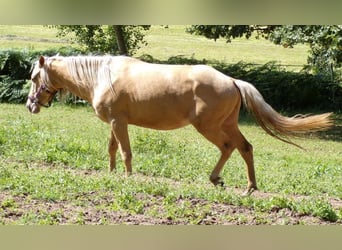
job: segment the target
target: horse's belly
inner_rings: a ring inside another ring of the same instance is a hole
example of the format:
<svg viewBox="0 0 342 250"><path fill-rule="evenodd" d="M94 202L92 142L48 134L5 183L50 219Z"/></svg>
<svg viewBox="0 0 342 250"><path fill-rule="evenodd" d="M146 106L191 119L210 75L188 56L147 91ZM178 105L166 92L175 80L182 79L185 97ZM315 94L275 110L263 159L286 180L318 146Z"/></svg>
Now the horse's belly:
<svg viewBox="0 0 342 250"><path fill-rule="evenodd" d="M184 118L181 119L177 118L170 117L170 119L155 119L151 118L149 119L145 118L137 119L130 119L129 123L134 125L153 129L162 130L170 130L180 128L190 124L189 120Z"/></svg>
<svg viewBox="0 0 342 250"><path fill-rule="evenodd" d="M164 130L168 130L175 129L186 126L186 125L190 124L190 117L189 112L185 109L179 109L174 106L173 107L165 108L155 106L153 107L142 107L134 109L134 112L130 112L128 122L132 124L139 126L155 129Z"/></svg>
<svg viewBox="0 0 342 250"><path fill-rule="evenodd" d="M190 124L191 116L193 110L195 110L195 106L194 99L191 93L187 93L180 96L174 95L168 95L161 98L152 98L144 100L139 100L135 102L130 103L128 110L129 119L129 123L139 126L156 129L163 130L167 130L179 128Z"/></svg>

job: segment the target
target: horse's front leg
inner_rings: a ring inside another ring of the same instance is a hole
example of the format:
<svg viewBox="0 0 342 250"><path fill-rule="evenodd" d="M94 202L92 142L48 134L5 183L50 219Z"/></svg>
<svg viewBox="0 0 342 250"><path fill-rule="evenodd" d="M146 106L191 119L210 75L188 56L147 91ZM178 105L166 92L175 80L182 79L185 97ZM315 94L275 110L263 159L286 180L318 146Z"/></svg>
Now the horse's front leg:
<svg viewBox="0 0 342 250"><path fill-rule="evenodd" d="M132 167L131 163L132 159L132 155L130 145L128 133L128 124L126 119L122 118L116 118L111 121L112 130L113 135L114 133L115 138L120 150L121 156L126 168L126 176L129 176L132 172Z"/></svg>
<svg viewBox="0 0 342 250"><path fill-rule="evenodd" d="M108 149L109 156L110 160L109 168L109 172L112 172L115 168L116 170L116 155L118 147L118 143L117 142L114 134L112 130L111 132L111 136L109 140Z"/></svg>

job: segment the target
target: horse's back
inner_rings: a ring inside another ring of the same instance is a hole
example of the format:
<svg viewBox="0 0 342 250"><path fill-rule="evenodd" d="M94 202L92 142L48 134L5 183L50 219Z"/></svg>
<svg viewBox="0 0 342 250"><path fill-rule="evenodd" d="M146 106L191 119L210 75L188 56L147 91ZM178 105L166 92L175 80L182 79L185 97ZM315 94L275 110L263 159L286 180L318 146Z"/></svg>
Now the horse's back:
<svg viewBox="0 0 342 250"><path fill-rule="evenodd" d="M127 114L128 122L135 125L158 129L172 129L184 126L193 122L197 116L204 112L218 112L223 114L233 100L232 96L236 95L236 90L230 90L233 85L232 79L209 66L203 65L169 65L148 63L127 57L115 57L112 61L112 68L113 72L116 76L116 82L112 85L118 97L113 97L112 110Z"/></svg>

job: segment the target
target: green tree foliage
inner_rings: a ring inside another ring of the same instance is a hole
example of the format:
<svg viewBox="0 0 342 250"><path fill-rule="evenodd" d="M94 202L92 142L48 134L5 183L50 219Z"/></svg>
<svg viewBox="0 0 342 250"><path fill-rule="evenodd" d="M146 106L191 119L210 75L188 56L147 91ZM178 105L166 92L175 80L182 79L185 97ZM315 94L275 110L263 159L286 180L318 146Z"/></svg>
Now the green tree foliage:
<svg viewBox="0 0 342 250"><path fill-rule="evenodd" d="M333 74L333 68L341 67L342 61L342 25L309 25L311 26L303 25L286 25L282 26L276 27L268 38L276 44L280 44L286 47L292 47L296 44L301 43L305 43L309 45L311 50L308 58L308 62L311 67L316 73L323 72Z"/></svg>
<svg viewBox="0 0 342 250"><path fill-rule="evenodd" d="M296 44L301 43L309 44L311 50L310 51L308 59L309 68L313 70L316 73L331 74L334 78L333 71L334 68L341 67L342 61L342 25L336 25L268 25L264 26L258 25L194 25L186 30L190 33L204 36L210 39L224 38L228 42L237 37L244 37L249 38L255 32L259 38L261 36L277 44L287 47L292 47Z"/></svg>
<svg viewBox="0 0 342 250"><path fill-rule="evenodd" d="M127 54L125 53L132 55L139 48L141 44L146 44L146 41L144 41L144 31L149 29L151 27L148 25L139 26L127 25L123 26L97 25L57 25L58 33L57 35L60 37L65 37L69 38L73 42L75 42L79 44L87 51L101 54L105 53L114 54ZM122 38L125 45L127 47L125 48L118 47L122 42ZM123 53L122 51L123 48L126 51Z"/></svg>
<svg viewBox="0 0 342 250"><path fill-rule="evenodd" d="M269 33L273 31L277 26L272 25L268 26L254 25L192 25L191 27L187 28L187 32L192 34L205 36L207 38L216 40L222 37L222 38L226 39L226 42L231 42L232 39L241 37L250 38L254 31L258 35L256 36L268 37Z"/></svg>

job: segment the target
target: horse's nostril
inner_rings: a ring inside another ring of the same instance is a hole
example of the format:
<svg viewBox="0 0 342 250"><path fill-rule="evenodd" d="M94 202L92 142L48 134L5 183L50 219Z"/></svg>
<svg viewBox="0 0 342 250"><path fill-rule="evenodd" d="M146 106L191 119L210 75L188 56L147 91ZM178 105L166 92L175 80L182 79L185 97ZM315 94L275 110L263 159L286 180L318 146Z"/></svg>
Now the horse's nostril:
<svg viewBox="0 0 342 250"><path fill-rule="evenodd" d="M29 111L30 112L35 114L39 112L40 110L39 106L34 103L29 103L31 104L27 104L26 106Z"/></svg>

